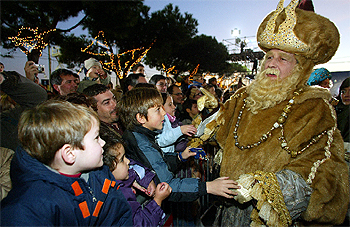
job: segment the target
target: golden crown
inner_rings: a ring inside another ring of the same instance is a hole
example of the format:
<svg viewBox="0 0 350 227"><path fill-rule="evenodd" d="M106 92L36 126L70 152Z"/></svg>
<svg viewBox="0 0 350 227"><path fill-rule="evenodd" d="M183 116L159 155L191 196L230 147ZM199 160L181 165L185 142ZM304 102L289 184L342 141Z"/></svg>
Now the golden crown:
<svg viewBox="0 0 350 227"><path fill-rule="evenodd" d="M284 8L284 0L280 0L276 10L272 13L270 18L268 21L266 26L261 34L257 36L258 44L263 49L271 49L275 48L284 50L296 53L301 53L309 51L309 46L300 40L295 34L293 30L296 24L296 14L295 10L298 4L298 0L292 0L288 6ZM276 34L276 20L278 16L282 13L283 9L285 9L286 19L279 25Z"/></svg>

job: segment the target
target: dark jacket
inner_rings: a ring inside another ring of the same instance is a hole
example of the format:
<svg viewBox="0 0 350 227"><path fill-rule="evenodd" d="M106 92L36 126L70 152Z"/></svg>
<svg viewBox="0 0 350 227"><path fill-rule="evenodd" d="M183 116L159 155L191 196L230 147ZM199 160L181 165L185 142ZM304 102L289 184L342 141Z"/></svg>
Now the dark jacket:
<svg viewBox="0 0 350 227"><path fill-rule="evenodd" d="M133 225L142 227L147 226L156 226L161 225L164 221L165 214L161 208L153 199L142 205L137 201L136 196L132 189L132 185L135 180L142 186L146 189L154 177L156 175L148 169L144 168L136 163L132 160L130 160L129 179L121 181L117 180L120 186L120 189L129 203L132 209L133 219ZM139 166L142 171L137 171L135 165Z"/></svg>
<svg viewBox="0 0 350 227"><path fill-rule="evenodd" d="M166 182L171 186L172 192L169 197L169 201L184 202L188 202L196 200L201 196L207 194L206 189L206 182L201 182L197 179L193 178L175 178L174 174L177 170L180 163L181 163L177 156L177 153L166 153L165 155L157 144L155 140L157 133L141 126L134 126L133 128L124 132L123 138L127 145L126 148L126 156L136 161L141 163L156 173L155 182L157 184L161 182Z"/></svg>
<svg viewBox="0 0 350 227"><path fill-rule="evenodd" d="M107 166L82 174L82 176L77 178L64 176L46 166L28 154L22 147L18 147L11 164L11 171L12 189L4 200L1 201L1 225L4 226L132 226L131 209L121 191L117 189L117 185L114 177Z"/></svg>
<svg viewBox="0 0 350 227"><path fill-rule="evenodd" d="M17 73L12 71L3 73L6 79L0 86L1 90L14 100L17 104L14 109L7 110L1 113L1 147L9 148L15 151L19 143L17 132L17 127L20 117L24 110L31 108L47 100L47 92L42 87L25 77Z"/></svg>
<svg viewBox="0 0 350 227"><path fill-rule="evenodd" d="M350 142L350 126L349 121L350 123L350 105L345 105L340 101L336 107L337 119L337 126L340 131L344 141L346 142Z"/></svg>

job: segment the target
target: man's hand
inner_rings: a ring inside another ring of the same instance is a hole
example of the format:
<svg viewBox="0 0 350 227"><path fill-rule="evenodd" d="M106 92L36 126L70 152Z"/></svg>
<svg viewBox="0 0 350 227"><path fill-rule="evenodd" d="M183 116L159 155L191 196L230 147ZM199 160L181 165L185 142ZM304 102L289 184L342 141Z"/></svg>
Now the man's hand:
<svg viewBox="0 0 350 227"><path fill-rule="evenodd" d="M34 81L37 76L39 71L38 72L38 68L33 61L27 61L25 64L24 70L25 70L26 77L32 81Z"/></svg>

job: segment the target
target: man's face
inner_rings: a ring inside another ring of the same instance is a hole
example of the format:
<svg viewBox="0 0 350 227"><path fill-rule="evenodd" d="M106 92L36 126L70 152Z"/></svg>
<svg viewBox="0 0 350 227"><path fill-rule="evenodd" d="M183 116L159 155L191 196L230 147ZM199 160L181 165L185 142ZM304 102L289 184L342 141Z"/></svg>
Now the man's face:
<svg viewBox="0 0 350 227"><path fill-rule="evenodd" d="M4 70L4 65L0 64L0 72L3 72Z"/></svg>
<svg viewBox="0 0 350 227"><path fill-rule="evenodd" d="M61 75L62 81L61 85L54 85L54 88L58 91L61 96L66 95L72 93L76 93L78 86L80 82L79 78L74 77L76 76L70 75Z"/></svg>
<svg viewBox="0 0 350 227"><path fill-rule="evenodd" d="M332 84L331 80L328 78L324 80L319 83L319 86L326 88L331 88L331 84Z"/></svg>
<svg viewBox="0 0 350 227"><path fill-rule="evenodd" d="M340 91L341 95L341 99L344 105L350 105L350 87L346 87L348 88L345 88Z"/></svg>
<svg viewBox="0 0 350 227"><path fill-rule="evenodd" d="M166 93L167 91L167 81L166 83L165 79L163 79L159 80L156 84L156 88L162 93Z"/></svg>
<svg viewBox="0 0 350 227"><path fill-rule="evenodd" d="M109 90L108 90L104 93L102 93L95 96L94 97L97 102L97 112L100 120L107 123L111 123L110 124L114 122L118 119L116 108L116 102L114 94Z"/></svg>
<svg viewBox="0 0 350 227"><path fill-rule="evenodd" d="M173 93L171 94L173 99L173 101L175 105L180 104L182 104L184 102L183 97L183 95L180 88L178 87L174 87L173 89Z"/></svg>
<svg viewBox="0 0 350 227"><path fill-rule="evenodd" d="M266 53L266 56L265 69L271 69L279 71L279 78L282 79L288 77L293 69L297 62L294 55L290 53L276 49L272 49ZM277 78L277 73L269 73L265 75L270 78L272 80L276 80Z"/></svg>

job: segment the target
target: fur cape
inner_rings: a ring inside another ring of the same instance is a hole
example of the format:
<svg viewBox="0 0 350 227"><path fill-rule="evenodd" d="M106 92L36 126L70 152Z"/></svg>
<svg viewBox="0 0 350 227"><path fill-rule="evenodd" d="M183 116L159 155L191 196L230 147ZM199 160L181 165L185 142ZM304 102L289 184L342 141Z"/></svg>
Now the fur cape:
<svg viewBox="0 0 350 227"><path fill-rule="evenodd" d="M322 88L306 87L303 93L297 96L284 125L284 135L291 150L299 151L308 145L313 138L325 131L327 132L318 140L294 158L285 150L281 148L279 138L281 134L281 128L275 129L267 140L256 147L242 150L235 146L235 141L233 133L239 112L243 104L243 100L247 95L243 87L221 108L216 120L220 125L216 135L217 140L223 151L220 176L227 176L236 181L241 175L261 171L269 173L275 173L284 169L291 170L301 175L313 190L307 209L302 215L304 220L311 223L338 224L343 223L349 201L349 195L348 168L344 158L343 140L336 126L336 119L334 110L328 101L332 96ZM288 101L286 100L272 108L261 110L256 114L252 114L249 110L244 109L237 132L238 136L238 142L242 145L252 144L259 141L262 135L270 130L281 114Z"/></svg>

